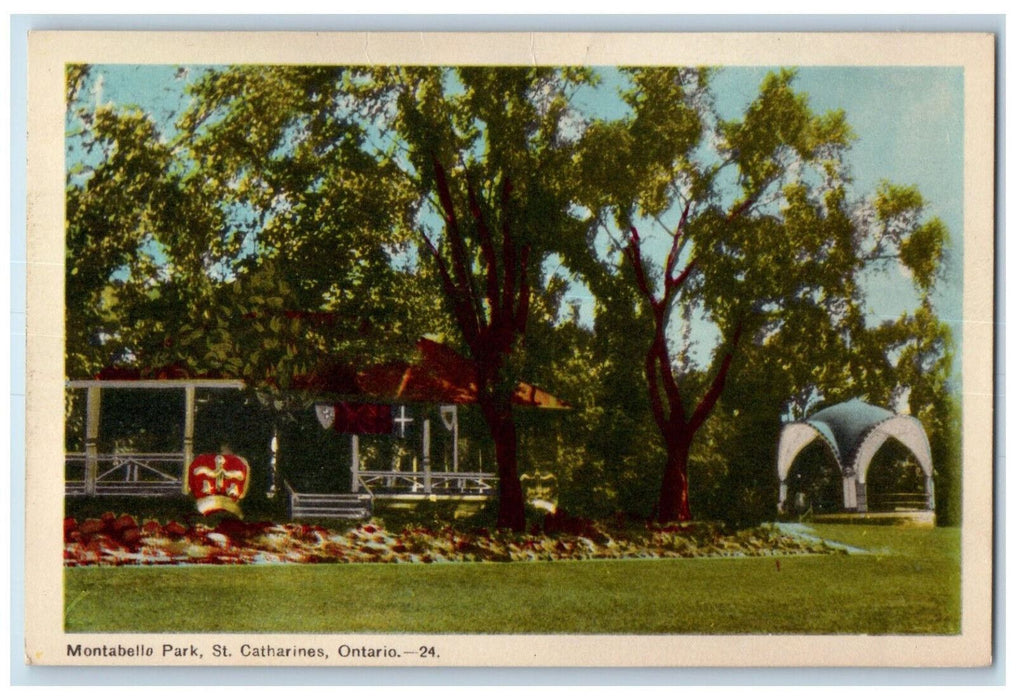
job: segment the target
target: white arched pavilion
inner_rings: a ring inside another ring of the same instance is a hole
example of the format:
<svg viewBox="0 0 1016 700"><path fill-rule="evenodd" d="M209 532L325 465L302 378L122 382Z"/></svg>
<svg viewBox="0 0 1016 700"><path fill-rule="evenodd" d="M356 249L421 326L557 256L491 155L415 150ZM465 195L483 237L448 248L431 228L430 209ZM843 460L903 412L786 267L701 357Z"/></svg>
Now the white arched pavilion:
<svg viewBox="0 0 1016 700"><path fill-rule="evenodd" d="M933 468L929 442L920 421L909 415L896 414L886 409L874 406L857 399L852 399L817 412L804 421L786 424L782 430L778 449L777 468L780 482L779 511L785 512L789 489L787 482L794 460L804 448L815 440L822 440L827 444L835 460L843 481L843 506L846 511L867 512L867 474L872 459L885 442L891 438L898 440L914 455L924 475L927 510L934 510Z"/></svg>

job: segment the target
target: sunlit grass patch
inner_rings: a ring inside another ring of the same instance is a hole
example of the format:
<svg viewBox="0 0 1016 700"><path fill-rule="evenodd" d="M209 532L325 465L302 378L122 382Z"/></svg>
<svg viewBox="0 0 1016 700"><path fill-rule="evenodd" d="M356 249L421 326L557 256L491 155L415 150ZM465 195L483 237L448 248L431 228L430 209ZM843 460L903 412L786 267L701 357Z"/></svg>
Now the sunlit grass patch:
<svg viewBox="0 0 1016 700"><path fill-rule="evenodd" d="M71 631L166 631L542 633L729 633L956 634L960 626L959 530L825 525L813 527L818 536L876 553L843 555L517 563L451 563L422 566L397 566L369 564L250 566L129 567L86 567L65 570L66 630Z"/></svg>

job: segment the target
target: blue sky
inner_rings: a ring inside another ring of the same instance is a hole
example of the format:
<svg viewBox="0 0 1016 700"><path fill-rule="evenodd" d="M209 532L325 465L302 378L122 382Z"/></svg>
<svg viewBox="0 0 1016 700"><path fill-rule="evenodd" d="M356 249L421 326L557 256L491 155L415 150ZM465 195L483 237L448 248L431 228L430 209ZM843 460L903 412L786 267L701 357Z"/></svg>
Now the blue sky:
<svg viewBox="0 0 1016 700"><path fill-rule="evenodd" d="M943 319L955 324L958 334L961 313L963 218L963 84L961 68L812 68L801 70L797 86L809 95L813 109L820 111L842 107L858 138L849 156L855 187L860 192L871 192L881 179L918 187L926 200L928 213L940 217L949 229L952 243L947 260L947 275L936 296L936 304ZM873 287L872 300L874 314L888 318L897 317L903 306L912 304L914 297L908 282L898 277L882 279Z"/></svg>
<svg viewBox="0 0 1016 700"><path fill-rule="evenodd" d="M810 67L799 68L795 88L808 95L810 107L818 113L842 108L857 138L847 157L856 194L872 193L881 180L917 186L926 200L927 214L941 218L950 231L952 246L948 254L947 275L934 298L941 317L958 325L961 312L962 275L963 129L963 78L961 68ZM723 118L737 118L755 96L765 75L775 67L725 67L712 79L718 109ZM903 311L913 308L917 299L908 280L892 272L871 277L870 312L875 319L897 318ZM586 104L601 117L617 117L620 113L616 101L590 102ZM601 95L608 93L618 84L608 75Z"/></svg>
<svg viewBox="0 0 1016 700"><path fill-rule="evenodd" d="M963 185L963 76L960 68L912 67L800 67L795 87L808 95L810 106L816 112L842 108L858 139L847 156L856 193L871 193L881 179L918 187L926 199L927 213L943 219L951 234L951 246L947 254L947 273L934 298L940 316L953 325L958 344L962 305ZM176 66L103 66L97 71L103 75L101 100L122 104L136 104L167 124L182 106L182 85ZM712 79L720 115L729 118L738 117L757 92L758 87L770 67L726 67ZM893 269L869 278L869 316L873 321L895 318L917 304L910 282ZM582 96L583 107L603 116L616 116L622 106L615 96L616 72L607 70L605 82L595 96ZM708 351L708 331L703 328L700 345Z"/></svg>
<svg viewBox="0 0 1016 700"><path fill-rule="evenodd" d="M799 67L795 87L808 96L810 108L818 113L842 108L857 138L847 156L855 196L871 194L882 180L917 186L925 199L927 215L940 217L950 232L951 244L946 254L944 279L940 282L932 299L941 318L951 324L958 350L961 344L963 217L963 69L926 67ZM869 324L895 319L916 308L919 299L911 283L898 269L890 268L865 275ZM712 78L717 108L723 118L738 119L755 96L765 75L779 66L763 67L725 67ZM583 96L583 106L601 117L617 118L622 113L618 101L602 99L620 83L608 72L599 99ZM700 365L706 363L718 337L710 323L694 319L692 355ZM669 245L662 239L643 247L663 256ZM591 299L582 299L583 305L591 308Z"/></svg>

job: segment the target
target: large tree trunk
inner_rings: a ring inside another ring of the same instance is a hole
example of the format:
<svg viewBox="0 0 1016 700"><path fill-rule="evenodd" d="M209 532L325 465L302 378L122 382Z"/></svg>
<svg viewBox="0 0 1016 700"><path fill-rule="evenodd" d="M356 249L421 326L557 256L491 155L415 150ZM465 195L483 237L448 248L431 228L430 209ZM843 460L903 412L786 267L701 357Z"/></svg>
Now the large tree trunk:
<svg viewBox="0 0 1016 700"><path fill-rule="evenodd" d="M668 312L685 282L696 267L697 259L693 258L680 273L676 272L684 237L684 228L691 206L691 200L685 206L664 267L662 296L658 297L650 283L642 256L640 238L636 229L632 227L630 243L624 250L634 269L638 289L649 304L654 320L654 336L645 358L645 371L652 414L665 440L667 457L656 515L660 522L688 522L691 518L688 493L688 458L693 437L710 415L723 391L732 360L743 330L741 321L736 324L725 352L706 392L688 416L682 390L674 371L666 340Z"/></svg>
<svg viewBox="0 0 1016 700"><path fill-rule="evenodd" d="M663 523L670 522L686 522L691 520L689 501L688 460L691 443L690 439L680 438L667 441L667 456L658 505L658 520Z"/></svg>
<svg viewBox="0 0 1016 700"><path fill-rule="evenodd" d="M511 401L515 386L505 372L507 359L517 341L524 337L531 296L528 276L530 248L528 244L519 245L509 224L511 184L507 178L502 181L501 196L502 214L500 252L496 243L491 222L485 219L476 193L467 180L466 184L481 269L477 269L475 253L468 250L466 237L460 228L446 173L435 157L433 162L436 185L445 218L450 264L446 262L437 246L424 234L424 239L437 264L444 292L476 366L477 399L495 446L499 480L499 503L498 526L518 531L525 529L524 505L517 463L517 437Z"/></svg>
<svg viewBox="0 0 1016 700"><path fill-rule="evenodd" d="M493 440L498 471L498 512L497 527L522 532L525 528L524 502L518 470L517 433L510 401L500 401L496 399L480 399L480 408Z"/></svg>

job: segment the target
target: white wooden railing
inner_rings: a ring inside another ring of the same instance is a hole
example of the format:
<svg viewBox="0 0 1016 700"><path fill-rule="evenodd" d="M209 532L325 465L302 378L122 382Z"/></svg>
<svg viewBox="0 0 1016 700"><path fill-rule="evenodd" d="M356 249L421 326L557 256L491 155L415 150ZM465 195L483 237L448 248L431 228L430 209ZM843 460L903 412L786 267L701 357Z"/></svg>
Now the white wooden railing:
<svg viewBox="0 0 1016 700"><path fill-rule="evenodd" d="M934 504L929 502L929 496L922 492L901 492L897 493L868 493L867 503L869 511L909 511L932 510Z"/></svg>
<svg viewBox="0 0 1016 700"><path fill-rule="evenodd" d="M406 472L362 470L357 472L360 485L380 498L392 494L484 495L492 495L496 490L498 478L494 474L482 472L439 472L429 471Z"/></svg>
<svg viewBox="0 0 1016 700"><path fill-rule="evenodd" d="M65 457L65 491L66 495L134 496L153 497L179 494L183 491L184 453L128 453L98 454L93 457L94 467L89 470L89 456L84 453L67 453Z"/></svg>

